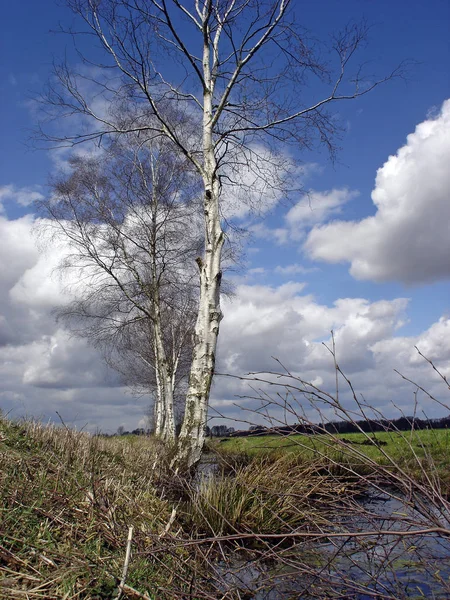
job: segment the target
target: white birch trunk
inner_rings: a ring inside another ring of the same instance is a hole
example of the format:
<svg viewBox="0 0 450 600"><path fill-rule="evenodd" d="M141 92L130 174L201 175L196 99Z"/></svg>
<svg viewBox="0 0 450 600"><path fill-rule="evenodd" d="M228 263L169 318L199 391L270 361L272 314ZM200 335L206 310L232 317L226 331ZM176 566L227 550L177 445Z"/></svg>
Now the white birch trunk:
<svg viewBox="0 0 450 600"><path fill-rule="evenodd" d="M217 192L205 201L205 210L208 214L207 225L208 240L206 246L204 261L199 260L200 274L200 295L199 312L196 324L193 355L190 373L188 393L186 397L185 414L179 440L179 451L174 464L190 467L196 464L200 459L205 439L205 431L210 390L215 366L215 356L220 323L222 316L220 305L220 293L221 273L220 266L223 243L223 235L218 217Z"/></svg>
<svg viewBox="0 0 450 600"><path fill-rule="evenodd" d="M162 401L162 397L158 377L156 374L157 380L157 385L156 396L154 406L154 435L161 438L163 429L163 418Z"/></svg>
<svg viewBox="0 0 450 600"><path fill-rule="evenodd" d="M214 370L217 341L222 314L220 306L221 266L221 257L224 240L224 235L220 224L219 201L220 188L213 142L213 111L212 104L214 88L214 79L211 75L210 64L210 46L205 38L203 53L203 70L205 85L203 96L203 175L204 187L205 251L203 259L198 259L200 274L200 291L199 310L195 328L193 355L189 379L188 393L186 397L185 414L179 440L178 452L172 464L178 468L189 468L195 465L200 459L204 443L209 397Z"/></svg>

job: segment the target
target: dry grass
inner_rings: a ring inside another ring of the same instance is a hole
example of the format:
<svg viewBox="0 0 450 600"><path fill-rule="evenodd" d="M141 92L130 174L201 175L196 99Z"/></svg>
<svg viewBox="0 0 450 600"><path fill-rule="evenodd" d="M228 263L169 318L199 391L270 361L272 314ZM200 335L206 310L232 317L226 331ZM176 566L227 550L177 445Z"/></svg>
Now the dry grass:
<svg viewBox="0 0 450 600"><path fill-rule="evenodd" d="M116 439L107 439L31 421L16 423L0 419L1 514L0 520L0 598L36 598L110 598L115 595L122 569L129 526L134 526L134 557L130 564L127 583L143 593L157 588L166 578L159 564L139 555L152 547L171 516L172 506L157 494L155 484L155 446L147 439L139 439L132 443Z"/></svg>
<svg viewBox="0 0 450 600"><path fill-rule="evenodd" d="M322 461L304 461L302 456L288 455L254 457L249 461L230 456L222 457L222 469L219 473L203 479L197 489L192 495L188 506L190 519L188 523L195 529L203 528L202 532L211 536L254 531L264 534L290 532L302 529L312 531L328 526L349 500L361 493L362 489L358 481L352 480L347 473L334 474Z"/></svg>

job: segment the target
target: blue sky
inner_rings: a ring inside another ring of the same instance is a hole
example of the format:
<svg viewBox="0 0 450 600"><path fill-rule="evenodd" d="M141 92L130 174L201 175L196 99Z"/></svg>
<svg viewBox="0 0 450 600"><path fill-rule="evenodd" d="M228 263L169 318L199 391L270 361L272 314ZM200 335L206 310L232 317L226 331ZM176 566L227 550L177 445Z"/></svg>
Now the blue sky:
<svg viewBox="0 0 450 600"><path fill-rule="evenodd" d="M349 222L348 235L364 241L365 229L357 223L378 213L371 197L377 174L390 157L408 146L407 138L419 124L436 119L445 100L450 97L449 64L449 40L450 5L445 0L417 1L325 1L319 2L297 2L296 9L307 27L322 39L352 19L357 21L364 17L372 26L369 43L360 58L369 61L367 70L384 74L405 59L415 60L407 81L391 81L364 98L337 106L335 110L344 129L336 162L332 165L325 150L296 156L307 165L315 164L303 185L317 195L345 189L350 199L337 205L338 212L327 211L322 220L307 227L302 237L296 236L297 221L292 216L290 229L285 216L300 198L293 198L293 206L277 206L262 222L250 241L246 261L236 281L245 294L276 294L289 281L300 289L279 295L279 311L295 304L297 296L310 295L316 305L331 308L338 299L364 299L368 304L405 298L410 302L396 313L403 326L393 325L392 333L385 338L370 341L372 349L400 336L412 345L441 318L450 315L450 268L438 267L431 283L426 274L430 264L446 261L440 254L441 239L436 238L436 258L430 245L428 262L411 274L404 264L390 270L369 252L376 252L376 243L366 253L353 247L341 248L342 262L334 263L326 246L333 241L339 246L339 229L332 225L333 221ZM0 65L0 90L2 101L0 116L1 138L0 187L5 231L11 232L32 209L28 202L34 194L46 194L46 182L55 164L48 152L33 150L27 140L29 130L35 126L35 115L30 98L41 90L49 76L53 59L59 60L65 55L76 62L70 38L48 32L73 21L69 10L51 0L23 0L4 6L0 26L2 61ZM52 324L48 315L50 300L44 301L48 331L39 330L34 338L30 331L19 340L5 342L3 351L17 353L17 379L5 375L5 407L51 415L58 403L56 392L48 405L38 391L52 386L29 374L27 379L19 367L21 346L24 357L43 341L61 336L60 347L65 338ZM109 390L114 388L117 426L122 408L127 402L134 406L126 426L137 425L142 406L131 400L99 363L91 387L80 388L66 382L59 387L68 403L93 393L106 398ZM224 324L221 345L224 365L232 365L230 323L246 303L239 298L225 307L230 325ZM22 262L17 258L17 272L7 280L12 283L4 302L11 302L11 290L20 282L36 268L24 258ZM99 410L85 419L114 429L114 421L105 417L108 405L105 399L103 413ZM29 300L22 315L13 316L22 322L33 319L33 312L45 309ZM380 270L380 276L361 276L362 271L354 262L361 259ZM424 182L432 213L446 204L433 204L433 184ZM218 403L230 402L232 391L217 385ZM423 235L432 240L435 224L427 220L424 210ZM398 210L406 223L410 217L407 198ZM273 233L274 229L285 229L285 241L277 244ZM65 348L68 364L72 343L74 356L80 349L73 340ZM379 190L393 189L392 178L377 184ZM55 372L66 367L53 365L48 363L49 378L56 377ZM440 221L450 222L450 209L440 213ZM5 234L12 247L17 240L17 233ZM437 196L445 198L450 205L449 191L438 190ZM296 272L282 273L289 265L300 265ZM389 257L389 241L384 243L387 261L396 259ZM373 231L382 232L384 216ZM28 392L34 399L32 405L24 399ZM401 241L392 253L402 254ZM310 338L326 339L325 331ZM419 238L419 232L411 226L410 232ZM422 198L411 204L416 211ZM390 190L389 201L395 204L396 200ZM393 231L409 231L393 225ZM7 306L2 314L9 320ZM404 194L411 193L405 182ZM3 243L6 260L9 255Z"/></svg>

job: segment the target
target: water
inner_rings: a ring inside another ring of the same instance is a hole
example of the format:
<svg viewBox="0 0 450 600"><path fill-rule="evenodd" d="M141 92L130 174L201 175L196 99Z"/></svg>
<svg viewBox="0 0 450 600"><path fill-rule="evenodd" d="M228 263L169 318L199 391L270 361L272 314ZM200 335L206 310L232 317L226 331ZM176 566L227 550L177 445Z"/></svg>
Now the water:
<svg viewBox="0 0 450 600"><path fill-rule="evenodd" d="M349 531L374 531L380 529L394 533L354 539L336 538L329 542L304 543L293 549L278 549L279 555L278 560L273 560L274 555L265 561L260 559L261 552L248 551L248 560L233 558L226 566L223 562L219 568L228 588L239 589L241 598L257 600L292 600L298 598L339 598L349 600L360 600L418 598L450 600L450 539L435 535L415 535L401 537L395 534L395 530L416 529L407 520L420 522L421 516L405 502L386 494L371 494L361 504L361 513L357 516L341 516L336 523L336 531L344 527ZM450 515L439 514L442 525L447 526ZM427 527L425 521L417 526Z"/></svg>
<svg viewBox="0 0 450 600"><path fill-rule="evenodd" d="M369 497L362 507L372 515L376 515L377 520L366 518L362 515L356 519L352 517L348 519L347 525L353 525L352 530L370 531L375 522L380 529L392 531L392 535L378 536L361 541L355 540L347 541L342 551L334 559L332 568L337 576L346 577L367 586L372 593L357 592L353 597L358 600L366 600L373 599L373 591L382 594L393 594L395 598L429 598L450 599L450 539L435 534L401 537L395 535L395 531L408 529L407 521L416 522L418 527L426 528L430 526L420 514L400 499L386 494ZM448 519L450 515L439 514L434 510L434 515L442 526L448 527ZM324 551L331 552L330 544L325 544Z"/></svg>

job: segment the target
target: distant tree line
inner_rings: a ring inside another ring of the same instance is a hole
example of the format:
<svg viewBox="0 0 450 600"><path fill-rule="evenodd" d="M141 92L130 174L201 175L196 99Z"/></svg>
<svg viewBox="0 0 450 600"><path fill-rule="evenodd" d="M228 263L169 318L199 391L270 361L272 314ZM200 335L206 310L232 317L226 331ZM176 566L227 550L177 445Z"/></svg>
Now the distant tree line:
<svg viewBox="0 0 450 600"><path fill-rule="evenodd" d="M364 432L367 433L375 433L385 431L406 431L412 428L419 430L432 429L444 429L450 427L450 415L445 417L433 419L422 419L410 416L406 416L395 419L365 420L361 420L353 422L342 421L314 424L306 422L276 427L268 427L261 425L257 425L251 426L248 430L244 430L229 432L222 436L229 435L235 437L243 437L253 435L288 435L294 433L311 435L327 433L339 434Z"/></svg>
<svg viewBox="0 0 450 600"><path fill-rule="evenodd" d="M150 435L150 430L148 429L141 428L137 428L131 431L125 430L124 426L120 425L122 426L119 426L115 434L111 434L113 435L122 436L135 435L137 436ZM109 437L108 434L102 434L104 435Z"/></svg>
<svg viewBox="0 0 450 600"><path fill-rule="evenodd" d="M211 427L206 426L205 431L205 435L208 437L226 437L234 434L236 430L232 427L228 427L225 425L216 425ZM134 435L140 436L153 434L153 431L151 429L137 428L131 431L127 431L123 426L119 426L115 435L121 436Z"/></svg>
<svg viewBox="0 0 450 600"><path fill-rule="evenodd" d="M363 432L368 433L375 433L385 431L407 431L413 428L417 430L450 428L450 415L445 417L432 419L422 419L411 416L406 416L395 419L361 420L353 422L341 421L315 424L306 422L276 427L267 427L263 425L251 425L248 430L239 430L223 425L206 426L204 434L208 437L236 437L274 435L288 435L294 433L312 435L327 433L342 434ZM149 429L137 428L131 431L126 431L123 426L119 426L116 435L135 435L139 436L152 434Z"/></svg>
<svg viewBox="0 0 450 600"><path fill-rule="evenodd" d="M236 430L232 427L228 427L225 425L215 425L211 427L207 426L205 432L207 437L226 437L234 434Z"/></svg>

